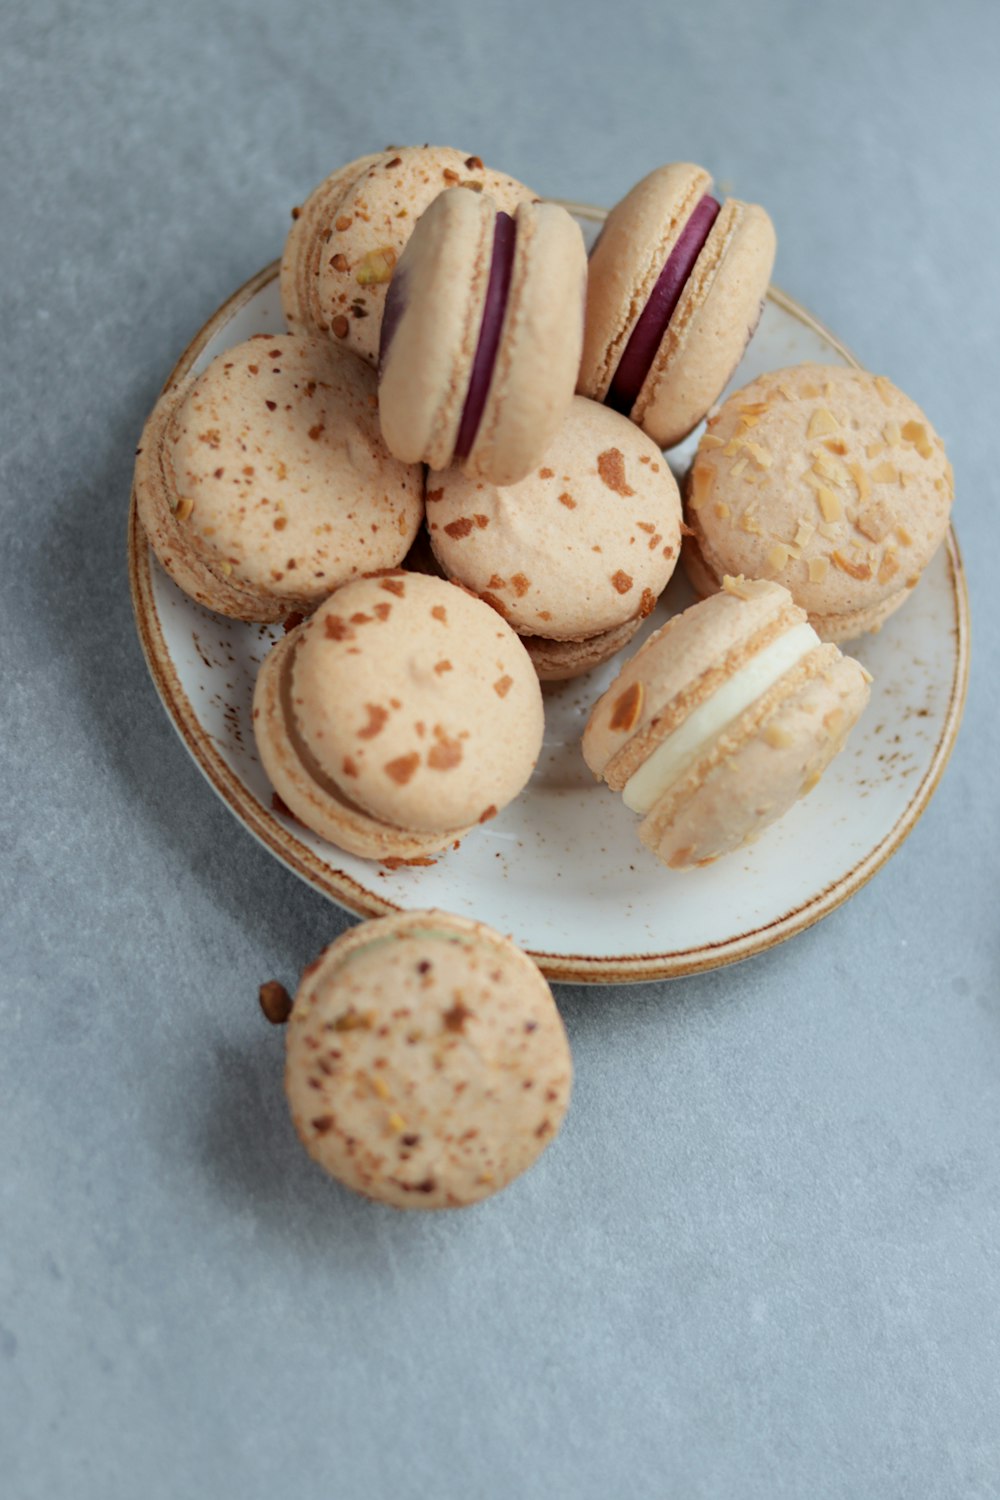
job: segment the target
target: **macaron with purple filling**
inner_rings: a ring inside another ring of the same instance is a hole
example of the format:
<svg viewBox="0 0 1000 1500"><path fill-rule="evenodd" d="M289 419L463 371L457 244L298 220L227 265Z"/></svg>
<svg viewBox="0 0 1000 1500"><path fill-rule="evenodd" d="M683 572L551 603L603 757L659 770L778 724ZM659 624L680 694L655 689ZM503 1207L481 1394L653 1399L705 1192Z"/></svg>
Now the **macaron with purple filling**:
<svg viewBox="0 0 1000 1500"><path fill-rule="evenodd" d="M383 309L395 267L420 216L439 193L462 183L472 191L489 193L499 208L512 213L518 204L538 196L525 184L485 166L479 157L453 148L426 146L391 148L356 160L334 171L294 213L281 264L281 299L286 318L293 331L321 333L354 350L372 365L376 362Z"/></svg>
<svg viewBox="0 0 1000 1500"><path fill-rule="evenodd" d="M567 412L573 396L582 345L586 255L580 228L564 209L549 203L521 203L510 216L492 196L459 187L441 194L425 212L402 256L387 297L379 359L379 402L383 437L391 453L405 462L423 461L436 470L458 464L466 475L502 486L517 483L540 461Z"/></svg>
<svg viewBox="0 0 1000 1500"><path fill-rule="evenodd" d="M652 171L610 211L589 260L585 337L578 391L632 418L662 449L676 445L702 420L733 374L760 319L777 244L771 220L763 208L734 199L721 202L711 195L712 179L707 170L689 163L673 163Z"/></svg>
<svg viewBox="0 0 1000 1500"><path fill-rule="evenodd" d="M532 1165L555 1138L569 1103L573 1067L566 1034L549 986L535 964L512 941L480 923L433 910L397 914L354 927L331 944L303 973L287 1027L285 1086L295 1128L309 1155L342 1184L372 1199L403 1209L438 1209L470 1205L496 1193Z"/></svg>
<svg viewBox="0 0 1000 1500"><path fill-rule="evenodd" d="M707 864L752 840L816 785L831 760L840 751L868 701L870 677L862 666L831 644L823 644L786 589L774 583L726 577L721 591L672 618L637 651L593 708L583 738L583 756L594 775L621 793L626 806L640 817L639 838L663 863L674 869Z"/></svg>
<svg viewBox="0 0 1000 1500"><path fill-rule="evenodd" d="M262 765L283 804L307 827L341 848L365 858L409 860L440 852L477 825L488 822L525 787L542 746L543 706L537 677L518 637L492 609L442 578L398 571L354 581L336 592L307 620L276 643L260 668L254 693L253 726Z"/></svg>
<svg viewBox="0 0 1000 1500"><path fill-rule="evenodd" d="M577 395L541 463L515 485L500 486L468 478L456 467L429 476L427 522L434 554L447 575L488 602L521 636L541 679L554 681L574 677L601 663L626 645L654 606L676 567L680 551L681 509L678 486L659 448L627 418Z"/></svg>

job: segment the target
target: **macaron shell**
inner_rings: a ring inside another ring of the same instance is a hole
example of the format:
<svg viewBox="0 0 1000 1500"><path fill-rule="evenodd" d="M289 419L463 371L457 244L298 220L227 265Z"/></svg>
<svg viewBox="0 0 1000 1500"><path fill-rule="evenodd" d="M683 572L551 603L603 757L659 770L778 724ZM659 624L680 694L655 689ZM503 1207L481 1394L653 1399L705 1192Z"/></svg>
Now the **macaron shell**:
<svg viewBox="0 0 1000 1500"><path fill-rule="evenodd" d="M257 621L271 617L274 605L255 591L234 586L232 581L208 566L192 547L187 522L178 515L178 496L173 478L164 465L165 445L168 431L178 408L195 382L193 376L164 391L148 418L138 445L133 485L133 493L140 522L158 560L177 585L199 604L233 618ZM304 599L283 606L282 613L297 611L304 613L312 606Z"/></svg>
<svg viewBox="0 0 1000 1500"><path fill-rule="evenodd" d="M182 588L193 580L207 603L203 580L210 574L229 587L216 591L211 606L249 620L277 620L296 610L310 610L348 577L399 563L417 532L423 512L423 472L393 459L383 446L378 424L374 374L364 362L324 341L286 334L258 336L228 350L163 401L170 408L165 422L150 427L135 475L140 514L161 560Z"/></svg>
<svg viewBox="0 0 1000 1500"><path fill-rule="evenodd" d="M589 259L584 340L577 392L599 402L605 399L626 345L690 214L712 185L711 174L692 163L670 163L646 175L609 213Z"/></svg>
<svg viewBox="0 0 1000 1500"><path fill-rule="evenodd" d="M442 191L460 184L491 195L498 208L512 213L519 202L536 198L532 190L509 176L484 168L479 158L448 148L426 146L400 149L375 163L347 189L325 231L316 296L323 323L341 340L373 365L377 360L382 316L389 280L418 219Z"/></svg>
<svg viewBox="0 0 1000 1500"><path fill-rule="evenodd" d="M519 482L542 460L566 416L573 396L581 357L587 256L580 228L563 208L549 203L522 203L517 207L515 254L508 302L493 375L476 438L462 468L467 475L503 486Z"/></svg>
<svg viewBox="0 0 1000 1500"><path fill-rule="evenodd" d="M518 638L490 608L447 582L425 575L396 575L353 582L340 590L305 624L291 667L291 699L302 744L343 794L377 819L424 834L457 829L491 818L520 792L536 765L544 730L541 694L533 668Z"/></svg>
<svg viewBox="0 0 1000 1500"><path fill-rule="evenodd" d="M869 697L868 679L860 665L829 644L812 653L727 730L653 808L640 825L640 840L672 869L706 864L752 840L814 786L831 760L841 750Z"/></svg>
<svg viewBox="0 0 1000 1500"><path fill-rule="evenodd" d="M401 914L363 925L340 938L304 973L287 1029L286 1090L295 1127L308 1153L339 1181L371 1198L403 1209L460 1207L492 1195L529 1167L555 1136L567 1109L572 1083L572 1064L565 1032L549 988L531 960L506 939L482 925L431 911Z"/></svg>
<svg viewBox="0 0 1000 1500"><path fill-rule="evenodd" d="M734 373L757 326L764 303L775 256L776 240L772 222L763 208L731 199L725 201L681 296L630 416L664 449L679 443L702 419Z"/></svg>
<svg viewBox="0 0 1000 1500"><path fill-rule="evenodd" d="M326 332L318 304L318 288L322 253L325 246L324 233L337 216L345 192L370 167L391 157L391 151L366 155L346 164L328 176L309 196L305 203L293 211L293 218L282 256L280 274L280 290L283 310L291 332Z"/></svg>
<svg viewBox="0 0 1000 1500"><path fill-rule="evenodd" d="M677 485L658 448L624 417L596 403L573 396L568 414L538 468L515 485L502 487L468 478L457 468L429 474L427 523L434 552L445 572L499 610L515 630L527 635L570 641L598 635L649 613L673 572L679 554L680 509Z"/></svg>
<svg viewBox="0 0 1000 1500"><path fill-rule="evenodd" d="M537 636L521 636L522 642L531 660L540 682L564 681L578 677L609 660L628 644L642 624L642 618L638 617L605 632L575 641L556 641Z"/></svg>
<svg viewBox="0 0 1000 1500"><path fill-rule="evenodd" d="M787 591L771 582L731 580L730 591L723 591L669 619L623 666L614 681L592 708L582 740L583 756L593 773L619 791L650 752L696 708L753 655L785 631L806 620L804 612L796 607Z"/></svg>
<svg viewBox="0 0 1000 1500"><path fill-rule="evenodd" d="M274 645L258 672L253 701L253 721L256 744L262 764L274 790L287 809L308 828L341 849L366 859L419 860L449 848L467 832L467 828L428 834L397 828L374 818L343 795L336 784L307 752L295 730L290 691L292 658L301 634L296 630Z"/></svg>
<svg viewBox="0 0 1000 1500"><path fill-rule="evenodd" d="M440 194L423 215L419 231L412 236L396 273L405 287L405 304L388 348L384 350L378 386L382 435L391 453L408 462L424 461L445 468L452 460L480 330L490 267L496 211L491 198L460 188Z"/></svg>
<svg viewBox="0 0 1000 1500"><path fill-rule="evenodd" d="M920 409L885 378L847 367L806 364L764 374L729 398L709 422L687 481L687 519L693 533L692 574L697 589L733 571L774 579L787 586L818 629L831 638L844 638L885 618L915 584L947 530L953 491L951 472L941 441Z"/></svg>

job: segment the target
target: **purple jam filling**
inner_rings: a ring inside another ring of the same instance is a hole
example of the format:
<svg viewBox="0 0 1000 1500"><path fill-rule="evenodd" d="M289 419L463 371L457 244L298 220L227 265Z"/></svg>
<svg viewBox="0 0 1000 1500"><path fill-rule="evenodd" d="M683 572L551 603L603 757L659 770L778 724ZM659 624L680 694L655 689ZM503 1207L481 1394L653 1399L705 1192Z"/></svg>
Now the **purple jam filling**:
<svg viewBox="0 0 1000 1500"><path fill-rule="evenodd" d="M398 267L390 282L383 312L380 336L377 371L380 381L389 349L407 305L406 285L407 279L407 271L405 267Z"/></svg>
<svg viewBox="0 0 1000 1500"><path fill-rule="evenodd" d="M719 203L707 194L697 204L682 231L631 334L614 375L604 403L628 416L638 397L682 293L720 209Z"/></svg>
<svg viewBox="0 0 1000 1500"><path fill-rule="evenodd" d="M509 294L515 249L516 227L514 218L500 211L496 217L491 264L482 321L468 389L454 450L455 458L466 458L476 438L492 377Z"/></svg>

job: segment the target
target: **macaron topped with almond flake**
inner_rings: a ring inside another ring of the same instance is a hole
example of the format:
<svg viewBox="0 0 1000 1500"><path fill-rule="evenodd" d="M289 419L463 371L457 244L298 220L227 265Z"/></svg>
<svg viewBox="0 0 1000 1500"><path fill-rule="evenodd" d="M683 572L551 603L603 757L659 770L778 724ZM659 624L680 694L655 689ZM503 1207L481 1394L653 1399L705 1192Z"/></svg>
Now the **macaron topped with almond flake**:
<svg viewBox="0 0 1000 1500"><path fill-rule="evenodd" d="M405 859L439 851L478 824L489 821L524 788L538 759L544 729L541 693L532 665L517 635L488 606L439 577L398 572L349 583L273 648L260 670L254 697L254 727L262 763L280 799L300 821L338 846L364 857Z"/></svg>
<svg viewBox="0 0 1000 1500"><path fill-rule="evenodd" d="M946 534L953 496L952 474L943 443L919 407L884 377L853 368L804 364L764 374L730 397L710 420L687 480L686 497L690 534L684 545L685 566L696 589L704 595L718 588L726 572L773 579L788 588L824 640L845 640L879 627L905 600Z"/></svg>
<svg viewBox="0 0 1000 1500"><path fill-rule="evenodd" d="M472 480L455 468L429 475L427 522L433 549L445 574L490 603L523 638L542 678L572 677L604 660L627 643L656 602L675 569L680 549L681 506L677 484L658 447L627 419L595 403L574 396L566 418L540 464L521 482L505 488Z"/></svg>
<svg viewBox="0 0 1000 1500"><path fill-rule="evenodd" d="M423 471L388 454L379 431L374 371L359 358L322 340L285 334L257 336L222 353L201 372L168 389L158 401L143 431L134 475L138 513L159 560L178 585L199 602L226 615L252 621L270 621L309 611L349 578L400 563L417 533L423 513Z"/></svg>
<svg viewBox="0 0 1000 1500"><path fill-rule="evenodd" d="M281 278L282 304L291 329L324 333L352 348L371 364L376 362L385 296L398 260L419 218L439 193L459 184L490 195L500 209L512 213L518 204L538 196L517 180L486 168L479 157L450 148L424 146L394 148L357 160L337 170L314 190L304 205L295 211L282 261Z"/></svg>
<svg viewBox="0 0 1000 1500"><path fill-rule="evenodd" d="M455 463L468 475L502 485L516 484L541 459L570 407L578 372L583 332L582 308L587 271L585 248L580 228L563 208L550 203L522 202L510 215L488 194L457 188L440 194L423 215L403 253L387 297L379 360L379 400L383 435L390 452L409 462L420 460L439 470Z"/></svg>
<svg viewBox="0 0 1000 1500"><path fill-rule="evenodd" d="M750 841L817 784L825 768L842 747L869 699L868 672L832 644L823 644L785 588L769 582L726 577L722 590L674 617L644 643L593 707L583 738L583 755L594 775L622 794L626 806L641 817L639 839L671 869L706 864Z"/></svg>
<svg viewBox="0 0 1000 1500"><path fill-rule="evenodd" d="M556 1136L569 1103L572 1065L566 1034L547 982L533 962L509 940L480 923L432 910L405 913L362 924L339 937L303 974L288 1024L285 1083L294 1125L308 1153L346 1187L398 1208L436 1209L469 1205L498 1192L532 1164Z"/></svg>
<svg viewBox="0 0 1000 1500"><path fill-rule="evenodd" d="M701 421L732 375L759 321L774 260L776 242L772 222L763 208L730 198L721 203L711 195L712 177L701 166L675 162L648 174L610 211L590 257L585 337L578 391L629 416L664 449L677 444Z"/></svg>

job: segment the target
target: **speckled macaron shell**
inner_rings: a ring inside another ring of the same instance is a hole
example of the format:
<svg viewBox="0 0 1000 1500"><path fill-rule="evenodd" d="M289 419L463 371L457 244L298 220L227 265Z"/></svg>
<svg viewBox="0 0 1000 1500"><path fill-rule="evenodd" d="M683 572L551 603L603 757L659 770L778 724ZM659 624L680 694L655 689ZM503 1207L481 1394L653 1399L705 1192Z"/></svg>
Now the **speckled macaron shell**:
<svg viewBox="0 0 1000 1500"><path fill-rule="evenodd" d="M685 561L693 585L705 594L728 572L772 579L789 589L823 639L842 641L879 626L905 599L946 534L953 494L952 473L942 443L920 408L885 378L843 367L803 364L762 375L730 398L711 418L687 480L686 515L692 534L685 543Z"/></svg>
<svg viewBox="0 0 1000 1500"><path fill-rule="evenodd" d="M382 153L359 175L344 169L346 180L343 193L322 183L323 209L311 210L311 199L300 212L310 218L314 240L320 247L308 291L286 305L286 315L307 312L317 331L329 332L374 365L377 359L382 315L387 288L398 261L418 219L442 190L462 184L490 194L500 208L512 213L518 203L538 196L521 182L485 167L478 157L448 147L402 147ZM302 259L304 252L294 247L285 253Z"/></svg>
<svg viewBox="0 0 1000 1500"><path fill-rule="evenodd" d="M687 282L630 415L663 449L679 443L702 419L731 376L757 326L774 260L776 242L771 219L761 207L728 198L723 203ZM673 163L649 173L610 213L590 257L585 334L578 391L603 402L631 335L692 211L713 185L707 171L691 163Z"/></svg>
<svg viewBox="0 0 1000 1500"><path fill-rule="evenodd" d="M539 684L519 638L485 605L441 578L398 572L345 585L281 645L285 654L273 670L281 680L265 679L255 694L255 724L262 760L280 796L308 825L346 847L339 835L340 800L386 827L444 843L478 823L488 821L524 788L541 750L543 715ZM325 825L317 826L317 802Z"/></svg>
<svg viewBox="0 0 1000 1500"><path fill-rule="evenodd" d="M434 551L446 573L498 609L518 633L557 641L577 642L613 631L648 614L670 578L679 556L681 511L677 485L657 446L622 415L580 397L574 397L568 414L539 466L519 483L505 488L468 478L456 468L429 474L427 522Z"/></svg>
<svg viewBox="0 0 1000 1500"><path fill-rule="evenodd" d="M379 375L379 404L382 435L390 452L409 462L424 462L441 469L450 464L458 434L480 330L490 270L496 212L491 200L468 190L458 189L441 193L429 207L407 245L397 271L397 291L405 287L405 305L387 346L383 350Z"/></svg>
<svg viewBox="0 0 1000 1500"><path fill-rule="evenodd" d="M567 1109L572 1083L572 1064L566 1034L550 990L539 970L511 941L483 925L436 911L397 914L354 928L331 945L303 974L287 1029L285 1086L295 1128L309 1154L342 1184L373 1199L400 1208L436 1209L469 1205L496 1193L529 1167L554 1138Z"/></svg>
<svg viewBox="0 0 1000 1500"><path fill-rule="evenodd" d="M180 587L201 603L226 615L254 621L278 620L293 612L307 613L343 582L364 572L394 566L405 556L423 517L423 470L401 462L387 452L379 432L374 372L363 361L326 341L287 335L260 335L219 355L203 372L169 389L160 399L143 432L136 464L135 491L139 515L158 558Z"/></svg>
<svg viewBox="0 0 1000 1500"><path fill-rule="evenodd" d="M666 864L676 869L707 863L753 839L815 784L857 721L869 698L868 673L833 644L816 644L699 750L693 759L646 813L639 826L639 838ZM669 620L623 667L612 685L593 707L583 738L583 756L596 777L619 791L669 736L759 654L807 620L785 589L768 582L726 578L725 589Z"/></svg>
<svg viewBox="0 0 1000 1500"><path fill-rule="evenodd" d="M280 292L283 309L290 331L310 333L326 332L318 299L321 259L328 240L327 231L336 219L340 204L348 188L375 164L389 160L393 153L387 151L363 156L338 169L324 180L309 196L305 203L292 210L292 224L287 237L280 266Z"/></svg>
<svg viewBox="0 0 1000 1500"><path fill-rule="evenodd" d="M498 205L490 195L457 188L441 194L427 210L405 249L396 274L405 283L406 299L398 323L382 355L379 394L383 435L391 452L412 462L419 458L437 470L452 464L477 350L490 271ZM555 436L572 400L582 341L582 304L586 275L586 255L581 230L565 210L554 204L524 202L514 212L516 235L510 285L492 376L473 444L460 465L466 475L506 486L524 478Z"/></svg>

